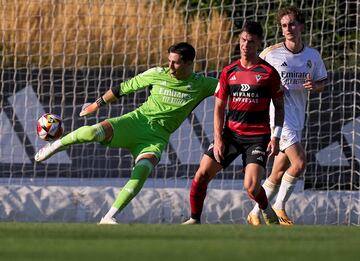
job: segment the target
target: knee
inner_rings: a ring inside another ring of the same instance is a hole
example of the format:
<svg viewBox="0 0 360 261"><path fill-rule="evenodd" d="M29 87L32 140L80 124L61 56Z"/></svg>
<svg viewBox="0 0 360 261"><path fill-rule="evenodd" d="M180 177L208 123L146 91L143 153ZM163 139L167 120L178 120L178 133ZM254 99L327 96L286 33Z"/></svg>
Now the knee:
<svg viewBox="0 0 360 261"><path fill-rule="evenodd" d="M283 176L285 172L285 170L279 170L281 171L272 172L270 176L267 178L274 184L280 184Z"/></svg>
<svg viewBox="0 0 360 261"><path fill-rule="evenodd" d="M251 199L252 198L256 198L254 197L258 194L261 187L260 183L254 180L244 180L244 188Z"/></svg>
<svg viewBox="0 0 360 261"><path fill-rule="evenodd" d="M199 184L209 183L211 179L211 175L210 174L207 170L199 168L196 173L194 179Z"/></svg>
<svg viewBox="0 0 360 261"><path fill-rule="evenodd" d="M253 198L253 195L256 194L256 187L252 184L248 183L244 183L244 188L249 196L252 198Z"/></svg>
<svg viewBox="0 0 360 261"><path fill-rule="evenodd" d="M246 191L248 195L251 199L254 199L258 193L259 192L257 188L253 186L251 187L245 188Z"/></svg>
<svg viewBox="0 0 360 261"><path fill-rule="evenodd" d="M294 172L298 174L300 174L304 173L304 172L306 168L306 160L304 159L300 159L294 163L292 167Z"/></svg>
<svg viewBox="0 0 360 261"><path fill-rule="evenodd" d="M81 142L85 142L94 141L96 136L96 129L91 126L83 126L79 128L77 133L78 135L77 139Z"/></svg>

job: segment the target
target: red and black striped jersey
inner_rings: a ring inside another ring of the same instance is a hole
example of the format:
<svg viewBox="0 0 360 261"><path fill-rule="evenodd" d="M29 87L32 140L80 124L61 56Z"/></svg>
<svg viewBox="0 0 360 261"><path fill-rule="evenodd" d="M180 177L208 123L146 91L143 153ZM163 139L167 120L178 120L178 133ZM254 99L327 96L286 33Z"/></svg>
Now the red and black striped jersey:
<svg viewBox="0 0 360 261"><path fill-rule="evenodd" d="M269 115L269 108L271 99L283 96L283 92L280 86L280 78L275 68L265 61L261 59L258 63L249 68L244 68L238 60L227 66L223 70L220 77L218 87L215 93L216 97L223 100L228 101L228 110L226 118L225 126L240 135L255 135L270 134Z"/></svg>

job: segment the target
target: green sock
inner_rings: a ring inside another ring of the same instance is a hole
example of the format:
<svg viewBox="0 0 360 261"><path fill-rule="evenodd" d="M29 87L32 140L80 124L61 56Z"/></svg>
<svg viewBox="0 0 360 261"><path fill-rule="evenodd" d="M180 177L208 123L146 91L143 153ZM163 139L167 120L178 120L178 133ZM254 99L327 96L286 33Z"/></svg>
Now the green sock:
<svg viewBox="0 0 360 261"><path fill-rule="evenodd" d="M84 126L79 128L63 137L61 140L62 145L66 146L69 145L82 143L89 142L97 141L99 142L104 140L105 138L105 133L103 128L101 124L94 124L96 125L88 126Z"/></svg>
<svg viewBox="0 0 360 261"><path fill-rule="evenodd" d="M142 159L136 163L133 169L130 180L129 180L119 193L115 201L112 206L113 207L118 209L118 211L121 211L138 193L140 191L148 176L151 172L153 168L153 165L150 161L146 159Z"/></svg>

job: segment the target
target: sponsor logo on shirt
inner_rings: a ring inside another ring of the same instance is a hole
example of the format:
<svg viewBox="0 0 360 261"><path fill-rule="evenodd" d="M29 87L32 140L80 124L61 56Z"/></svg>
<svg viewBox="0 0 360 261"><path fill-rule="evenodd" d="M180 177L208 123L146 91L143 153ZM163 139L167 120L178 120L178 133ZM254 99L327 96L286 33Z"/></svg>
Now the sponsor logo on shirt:
<svg viewBox="0 0 360 261"><path fill-rule="evenodd" d="M182 105L186 103L187 101L191 99L191 95L186 93L179 92L174 90L162 88L159 89L159 94L163 96L162 97L163 101L171 104L178 105Z"/></svg>
<svg viewBox="0 0 360 261"><path fill-rule="evenodd" d="M247 90L250 90L250 85L246 85L248 86L241 86L245 88L240 90L242 91L238 92L233 92L232 95L232 101L235 102L254 103L259 103L259 94L257 93L247 92ZM246 90L246 91L243 90L247 89Z"/></svg>
<svg viewBox="0 0 360 261"><path fill-rule="evenodd" d="M248 84L241 84L241 90L242 92L246 92L250 90L251 86Z"/></svg>
<svg viewBox="0 0 360 261"><path fill-rule="evenodd" d="M294 84L301 84L305 83L306 75L307 77L308 72L301 72L291 71L293 72L285 71L281 71L280 75L282 79L283 85Z"/></svg>

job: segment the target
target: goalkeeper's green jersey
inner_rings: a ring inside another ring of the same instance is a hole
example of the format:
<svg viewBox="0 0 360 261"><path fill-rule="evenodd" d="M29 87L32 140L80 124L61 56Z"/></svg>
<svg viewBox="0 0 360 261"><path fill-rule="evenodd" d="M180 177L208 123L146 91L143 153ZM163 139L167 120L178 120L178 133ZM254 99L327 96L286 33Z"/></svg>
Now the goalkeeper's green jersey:
<svg viewBox="0 0 360 261"><path fill-rule="evenodd" d="M216 78L207 77L194 73L186 80L179 80L172 76L167 68L156 67L148 70L140 74L125 82L121 83L120 88L120 95L125 95L147 87L151 87L150 94L146 102L141 105L137 110L142 114L148 118L149 122L156 122L162 126L171 133L177 129L190 113L203 99L214 94L218 82Z"/></svg>

